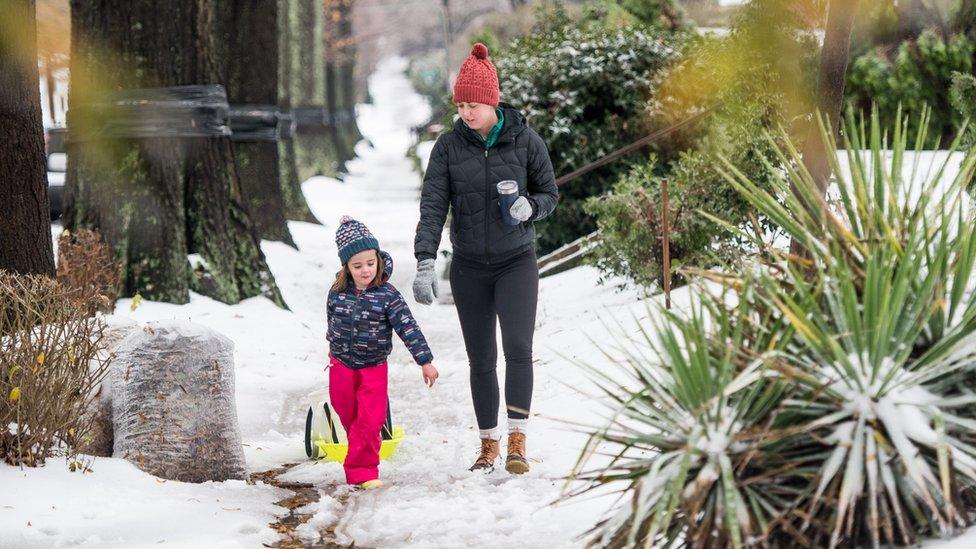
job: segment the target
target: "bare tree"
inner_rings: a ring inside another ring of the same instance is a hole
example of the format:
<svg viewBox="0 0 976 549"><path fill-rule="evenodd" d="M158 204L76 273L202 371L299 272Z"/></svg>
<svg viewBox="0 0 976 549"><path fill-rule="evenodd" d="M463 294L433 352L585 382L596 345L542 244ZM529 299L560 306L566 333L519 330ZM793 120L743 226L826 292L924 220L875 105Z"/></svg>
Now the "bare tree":
<svg viewBox="0 0 976 549"><path fill-rule="evenodd" d="M3 210L0 220L0 270L8 270L16 273L54 275L54 263L50 224L46 169L37 62L35 8L34 0L11 0L4 3L3 15L0 19L0 130L0 204Z"/></svg>

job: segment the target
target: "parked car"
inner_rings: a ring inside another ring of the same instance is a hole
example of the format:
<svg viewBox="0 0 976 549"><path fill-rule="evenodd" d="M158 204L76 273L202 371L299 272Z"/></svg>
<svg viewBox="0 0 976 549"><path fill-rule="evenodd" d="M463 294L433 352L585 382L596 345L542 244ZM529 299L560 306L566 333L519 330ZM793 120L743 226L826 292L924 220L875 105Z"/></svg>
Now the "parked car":
<svg viewBox="0 0 976 549"><path fill-rule="evenodd" d="M66 165L66 149L65 142L67 134L66 128L47 128L45 132L46 157L48 184L49 207L51 219L56 220L60 218L63 212L63 206Z"/></svg>

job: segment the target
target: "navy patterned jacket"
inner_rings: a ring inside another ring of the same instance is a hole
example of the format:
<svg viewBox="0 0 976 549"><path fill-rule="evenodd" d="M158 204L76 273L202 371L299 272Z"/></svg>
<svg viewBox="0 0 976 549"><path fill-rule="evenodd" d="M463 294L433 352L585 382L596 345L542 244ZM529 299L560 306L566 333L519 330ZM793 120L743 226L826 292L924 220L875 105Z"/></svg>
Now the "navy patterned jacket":
<svg viewBox="0 0 976 549"><path fill-rule="evenodd" d="M392 258L385 252L381 252L384 265L384 282L381 286L368 288L357 295L354 284L343 292L329 291L327 306L328 327L327 338L330 344L330 354L350 368L359 369L384 363L392 350L392 331L396 331L407 347L417 364L422 365L432 362L433 356L428 345L400 292L388 281L392 273L393 265Z"/></svg>

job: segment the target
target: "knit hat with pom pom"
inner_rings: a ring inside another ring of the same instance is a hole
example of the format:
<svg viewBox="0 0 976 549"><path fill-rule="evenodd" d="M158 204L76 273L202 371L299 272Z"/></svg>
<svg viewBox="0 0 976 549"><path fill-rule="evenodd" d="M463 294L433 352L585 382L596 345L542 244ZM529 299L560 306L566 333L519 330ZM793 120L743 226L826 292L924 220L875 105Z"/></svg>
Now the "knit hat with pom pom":
<svg viewBox="0 0 976 549"><path fill-rule="evenodd" d="M364 224L348 216L343 216L340 221L340 225L336 232L336 242L338 250L338 254L342 264L345 265L353 255L365 250L372 249L380 251L379 245L377 240L370 232Z"/></svg>
<svg viewBox="0 0 976 549"><path fill-rule="evenodd" d="M453 90L453 100L455 104L463 102L481 103L496 107L499 103L499 83L495 67L489 58L488 49L483 43L476 43L472 48L471 53L463 63L455 82Z"/></svg>

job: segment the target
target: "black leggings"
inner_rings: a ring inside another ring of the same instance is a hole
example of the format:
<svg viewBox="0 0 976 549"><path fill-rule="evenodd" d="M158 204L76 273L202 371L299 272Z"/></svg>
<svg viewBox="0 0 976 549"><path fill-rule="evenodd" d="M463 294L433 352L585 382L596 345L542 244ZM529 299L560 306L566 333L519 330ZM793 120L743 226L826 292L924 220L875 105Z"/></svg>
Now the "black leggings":
<svg viewBox="0 0 976 549"><path fill-rule="evenodd" d="M486 265L454 257L450 271L450 282L470 365L470 386L479 429L490 429L497 426L499 402L499 390L496 372L497 347L496 338L496 317L501 326L502 342L506 365L505 397L508 418L527 419L530 408L533 384L532 349L537 303L539 277L535 251L531 251L501 263Z"/></svg>

